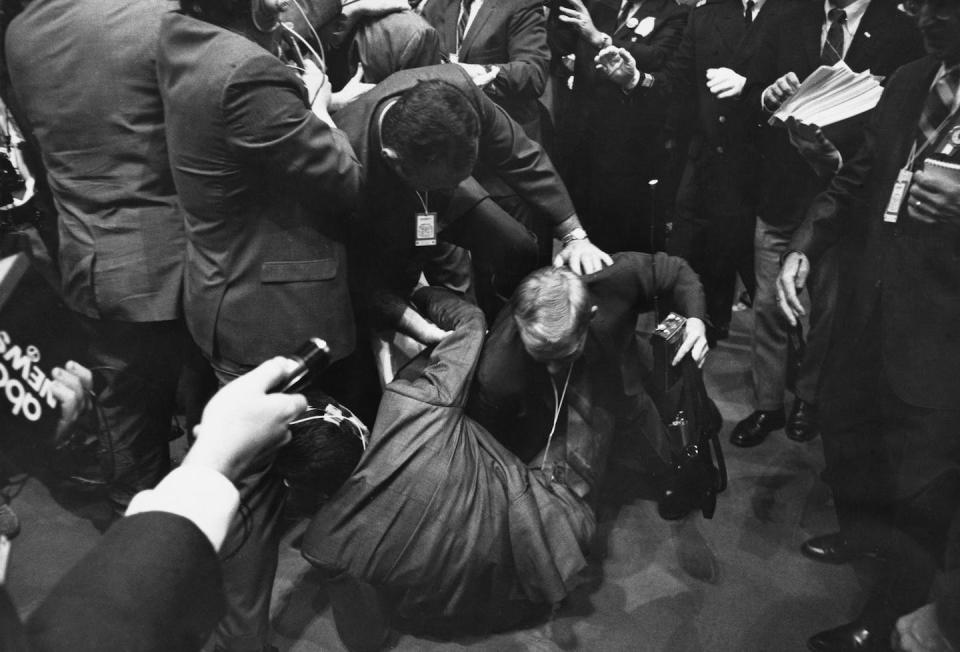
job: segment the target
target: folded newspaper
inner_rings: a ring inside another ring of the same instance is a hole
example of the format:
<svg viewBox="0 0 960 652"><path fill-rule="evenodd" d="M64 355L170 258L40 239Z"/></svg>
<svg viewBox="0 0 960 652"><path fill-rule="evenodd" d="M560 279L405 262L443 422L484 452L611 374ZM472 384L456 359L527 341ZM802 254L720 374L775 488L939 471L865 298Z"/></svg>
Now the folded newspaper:
<svg viewBox="0 0 960 652"><path fill-rule="evenodd" d="M820 66L801 83L796 93L784 102L768 121L772 125L785 122L790 116L802 122L822 127L842 121L873 109L879 101L883 89L880 84L883 78L873 75L868 71L856 74L841 60L832 66Z"/></svg>

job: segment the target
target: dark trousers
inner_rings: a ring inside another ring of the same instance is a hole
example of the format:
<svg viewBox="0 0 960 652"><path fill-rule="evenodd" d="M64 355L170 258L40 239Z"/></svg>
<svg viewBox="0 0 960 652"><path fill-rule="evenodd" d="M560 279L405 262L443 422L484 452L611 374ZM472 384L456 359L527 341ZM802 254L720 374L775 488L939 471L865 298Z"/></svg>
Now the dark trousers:
<svg viewBox="0 0 960 652"><path fill-rule="evenodd" d="M845 333L834 341L821 395L824 455L827 467L825 477L832 490L842 532L854 541L880 547L890 559L870 588L865 613L890 627L895 617L925 604L936 569L943 566L947 532L960 495L960 410L939 410L909 405L899 398L889 383L880 348L881 317L878 309L865 332L857 334Z"/></svg>
<svg viewBox="0 0 960 652"><path fill-rule="evenodd" d="M703 283L709 321L714 327L725 328L729 326L738 273L751 297L756 293L756 283L754 271L753 242L756 217L756 203L747 196L717 204L715 194L702 186L699 178L705 174L691 160L685 168L677 194L676 212L668 244L668 253L686 259ZM724 194L734 193L736 188L729 188ZM702 183L717 183L714 179ZM728 185L736 185L732 178Z"/></svg>
<svg viewBox="0 0 960 652"><path fill-rule="evenodd" d="M269 616L272 587L276 574L281 533L280 521L286 492L282 480L274 470L272 463L250 471L236 483L240 496L240 508L232 523L221 551L224 586L227 602L227 613L217 626L214 636L217 652L260 652L268 643L270 630ZM220 359L211 362L221 387L250 369L250 367Z"/></svg>
<svg viewBox="0 0 960 652"><path fill-rule="evenodd" d="M116 510L123 511L135 492L154 487L170 469L168 442L176 403L177 384L186 349L191 343L182 321L149 322L141 323L94 319L78 315L81 327L89 343L86 360L78 360L89 365L94 374L100 427L104 433L101 460L110 481L109 497Z"/></svg>

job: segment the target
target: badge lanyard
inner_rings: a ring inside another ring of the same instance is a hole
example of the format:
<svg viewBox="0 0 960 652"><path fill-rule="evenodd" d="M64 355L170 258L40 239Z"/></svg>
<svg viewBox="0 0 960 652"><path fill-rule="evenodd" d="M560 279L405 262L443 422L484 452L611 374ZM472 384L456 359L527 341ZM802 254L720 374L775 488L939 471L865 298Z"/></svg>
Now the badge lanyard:
<svg viewBox="0 0 960 652"><path fill-rule="evenodd" d="M550 379L555 401L555 406L553 422L551 427L541 463L541 468L545 467L550 447L554 434L568 387L575 361L572 361L565 379L562 392L558 393L556 384L551 374Z"/></svg>
<svg viewBox="0 0 960 652"><path fill-rule="evenodd" d="M436 212L430 212L428 206L429 191L424 191L423 195L417 189L415 191L423 207L423 212L416 213L415 246L420 247L429 246L433 246L437 244L437 216Z"/></svg>
<svg viewBox="0 0 960 652"><path fill-rule="evenodd" d="M913 168L918 156L941 138L943 132L953 121L960 110L960 106L954 108L951 112L926 139L920 146L914 141L906 162L898 174L891 193L883 218L884 222L894 224L898 221L900 211L905 200L913 177Z"/></svg>

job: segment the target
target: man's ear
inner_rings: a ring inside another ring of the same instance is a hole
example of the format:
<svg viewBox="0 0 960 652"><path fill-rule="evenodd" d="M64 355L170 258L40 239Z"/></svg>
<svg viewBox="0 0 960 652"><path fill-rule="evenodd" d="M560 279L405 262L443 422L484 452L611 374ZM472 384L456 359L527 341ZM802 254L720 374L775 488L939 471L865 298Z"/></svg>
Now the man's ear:
<svg viewBox="0 0 960 652"><path fill-rule="evenodd" d="M596 315L598 310L598 306L597 305L593 305L590 309L590 320L592 320L595 316Z"/></svg>
<svg viewBox="0 0 960 652"><path fill-rule="evenodd" d="M398 152L394 149L390 147L382 147L380 151L381 156L390 168L397 174L402 174L402 167L401 158Z"/></svg>

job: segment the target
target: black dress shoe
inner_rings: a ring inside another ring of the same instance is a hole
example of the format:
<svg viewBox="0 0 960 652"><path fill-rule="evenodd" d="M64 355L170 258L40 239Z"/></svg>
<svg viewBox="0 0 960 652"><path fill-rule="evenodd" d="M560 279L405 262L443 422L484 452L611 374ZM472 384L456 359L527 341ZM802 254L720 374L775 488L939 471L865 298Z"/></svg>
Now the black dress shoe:
<svg viewBox="0 0 960 652"><path fill-rule="evenodd" d="M854 621L835 628L818 633L808 639L808 648L813 652L890 652L889 640L892 628L884 631L867 626L859 621Z"/></svg>
<svg viewBox="0 0 960 652"><path fill-rule="evenodd" d="M810 441L819 434L818 416L816 406L801 399L797 398L794 402L793 407L785 428L786 436L793 441L802 442Z"/></svg>
<svg viewBox="0 0 960 652"><path fill-rule="evenodd" d="M803 555L816 561L834 564L842 564L868 557L878 559L882 557L879 549L852 542L839 532L834 532L824 535L814 537L804 542L801 546L801 551Z"/></svg>
<svg viewBox="0 0 960 652"><path fill-rule="evenodd" d="M784 427L785 423L784 411L781 409L772 411L757 410L736 425L731 434L730 441L733 445L741 447L751 447L760 444L773 431Z"/></svg>

